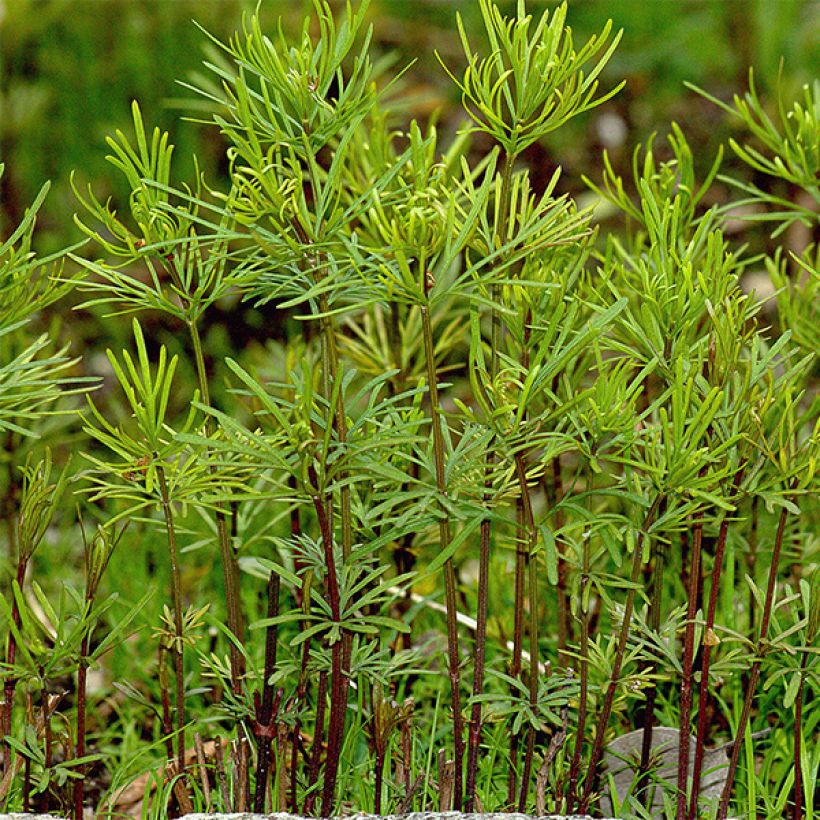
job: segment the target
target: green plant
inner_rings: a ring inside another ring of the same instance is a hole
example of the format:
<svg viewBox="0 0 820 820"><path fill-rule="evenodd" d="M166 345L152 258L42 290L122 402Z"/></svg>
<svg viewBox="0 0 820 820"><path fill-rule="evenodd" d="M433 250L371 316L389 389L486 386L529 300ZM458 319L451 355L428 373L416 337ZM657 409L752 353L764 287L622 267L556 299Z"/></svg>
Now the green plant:
<svg viewBox="0 0 820 820"><path fill-rule="evenodd" d="M5 664L3 800L10 806L30 806L31 785L70 805L77 820L93 794L92 767L106 760L114 771L100 804L116 815L131 781L147 817L215 808L330 815L355 810L404 812L416 808L605 812L606 800L627 816L809 815L818 762L806 742L816 729L816 502L817 426L814 245L750 258L726 228L729 206L711 206L723 152L702 171L682 128L637 147L630 179L607 154L592 194L626 219L623 231L607 230L560 189L558 172L540 184L523 163L528 150L619 90L598 93L598 80L618 43L609 24L576 51L564 4L534 20L520 1L508 19L491 0L481 0L487 48L471 46L464 20L457 21L467 67L456 80L470 121L449 144L434 123L402 125L392 103L399 82L371 63L365 3L336 16L321 2L294 40L250 15L209 66L214 77L193 84L227 147L228 185L175 178L169 134L146 128L139 105L132 106L133 136L117 131L109 158L131 191L126 212L77 185L87 246L68 249L87 297L79 309L141 315L122 353L107 352L101 385L82 414L84 467L66 467L56 486L75 480L82 502L80 525L48 488L51 460L25 462L21 495L7 491L6 507L22 514L8 531L14 566ZM765 148L731 143L739 159L816 197L812 140L819 127L811 94L775 127L753 88L734 109ZM66 592L59 610L27 572L47 522L58 510L85 553L83 592ZM1 367L15 388L0 397L0 425L20 406L35 420L58 399L68 359L35 364L40 348ZM8 242L10 282L9 330L75 284L74 276L27 288L31 216ZM817 211L742 181L744 203L769 208L773 243L794 223L816 225ZM218 311L272 317L272 337L233 351L211 332ZM108 651L121 678L114 731L97 721L87 671ZM64 712L45 696L53 677L77 672L76 730L61 732L63 760L55 760L52 725ZM632 787L623 794L602 764L613 741L636 726L641 734ZM752 265L764 266L779 290L774 327L740 282ZM139 603L110 640L96 638L111 622L123 573ZM678 731L673 779L658 771L653 732ZM718 800L701 777L725 738L730 755ZM40 699L41 729L13 705L21 683ZM766 703L784 701L783 726L766 727ZM14 458L26 428L6 420ZM89 539L81 520L98 525Z"/></svg>

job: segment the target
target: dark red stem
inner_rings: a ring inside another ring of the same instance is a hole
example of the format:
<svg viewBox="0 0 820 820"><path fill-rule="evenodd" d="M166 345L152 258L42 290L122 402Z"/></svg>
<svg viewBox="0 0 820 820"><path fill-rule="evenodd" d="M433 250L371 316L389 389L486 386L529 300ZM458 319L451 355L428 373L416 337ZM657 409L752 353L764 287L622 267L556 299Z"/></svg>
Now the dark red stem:
<svg viewBox="0 0 820 820"><path fill-rule="evenodd" d="M701 674L699 692L699 703L695 755L693 764L692 781L693 785L688 814L689 820L695 820L699 795L703 761L705 752L709 693L709 673L713 642L712 634L715 621L719 583L725 551L729 525L729 515L724 514L719 531L714 555L710 587L710 592L704 629L703 652L701 660ZM742 468L734 476L731 503L735 504L743 474Z"/></svg>
<svg viewBox="0 0 820 820"><path fill-rule="evenodd" d="M604 738L614 703L614 699L624 658L634 604L635 594L642 564L643 543L663 497L659 494L654 500L647 513L634 548L629 588L627 594L611 678L606 693L602 711L599 717L583 794L580 802L579 813L587 813L596 779L596 771L603 753Z"/></svg>
<svg viewBox="0 0 820 820"><path fill-rule="evenodd" d="M757 649L757 657L752 666L743 707L732 747L726 781L721 796L718 811L718 820L726 820L741 747L749 718L761 667L762 659L771 618L777 573L788 511L783 506L779 520L769 570L766 595L764 605Z"/></svg>

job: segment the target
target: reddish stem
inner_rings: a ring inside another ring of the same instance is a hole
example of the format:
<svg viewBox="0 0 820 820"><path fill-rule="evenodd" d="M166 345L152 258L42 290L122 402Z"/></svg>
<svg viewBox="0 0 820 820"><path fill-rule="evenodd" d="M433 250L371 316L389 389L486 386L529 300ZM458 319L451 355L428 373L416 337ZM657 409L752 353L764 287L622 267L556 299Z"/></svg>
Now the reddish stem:
<svg viewBox="0 0 820 820"><path fill-rule="evenodd" d="M715 549L710 586L710 593L704 630L703 651L701 662L701 674L699 692L699 703L695 753L692 776L692 792L689 806L688 817L692 820L696 818L702 768L705 751L709 693L708 689L710 664L713 645L712 633L715 621L719 579L721 575L729 524L728 514L724 514L721 524ZM744 471L742 467L734 476L731 503L735 504Z"/></svg>
<svg viewBox="0 0 820 820"><path fill-rule="evenodd" d="M757 657L752 666L743 707L732 748L727 776L721 796L718 811L718 820L725 820L728 813L730 799L738 764L740 751L749 718L762 663L762 655L769 628L773 607L774 593L788 510L783 506L779 520L769 570L766 595L764 605L757 649ZM796 486L796 478L792 488Z"/></svg>
<svg viewBox="0 0 820 820"><path fill-rule="evenodd" d="M642 563L643 543L663 497L659 494L654 500L647 513L634 548L629 588L627 594L611 678L606 693L603 708L599 718L583 794L580 802L579 813L587 813L596 779L596 771L603 753L604 738L614 703L615 692L617 687L625 653L634 605L634 600Z"/></svg>
<svg viewBox="0 0 820 820"><path fill-rule="evenodd" d="M328 731L328 743L322 799L322 817L329 817L331 813L343 738L347 691L347 679L343 672L343 638L339 634L331 649L331 686L330 715ZM315 494L312 499L319 523L325 559L327 592L332 620L341 627L341 611L340 596L333 545L333 538L331 524L327 514L327 504L323 494ZM318 477L312 465L307 468L312 485L317 487Z"/></svg>
<svg viewBox="0 0 820 820"><path fill-rule="evenodd" d="M690 725L692 702L695 620L697 610L698 584L701 571L701 555L703 528L702 514L699 510L695 524L690 559L687 616L684 643L680 713L680 725L677 776L677 797L676 820L685 820L686 814L687 780L689 763Z"/></svg>
<svg viewBox="0 0 820 820"><path fill-rule="evenodd" d="M80 653L81 657L78 668L77 697L77 728L76 757L81 758L85 755L86 725L86 698L87 658L90 652L90 637L87 633L82 640ZM83 820L83 809L85 774L85 766L81 766L78 772L80 776L74 783L73 790L73 802L74 820Z"/></svg>

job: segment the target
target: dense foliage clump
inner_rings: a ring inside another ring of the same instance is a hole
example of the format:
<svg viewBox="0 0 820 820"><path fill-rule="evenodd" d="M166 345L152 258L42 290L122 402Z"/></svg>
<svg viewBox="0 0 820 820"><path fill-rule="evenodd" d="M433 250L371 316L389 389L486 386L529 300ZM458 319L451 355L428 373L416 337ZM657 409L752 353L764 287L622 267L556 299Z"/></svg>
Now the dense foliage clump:
<svg viewBox="0 0 820 820"><path fill-rule="evenodd" d="M77 225L86 241L46 258L31 251L44 189L0 248L0 430L4 445L5 596L0 807L81 813L90 802L105 815L165 816L194 809L287 810L310 815L437 808L605 813L631 817L809 816L819 768L816 641L820 606L816 533L818 249L804 237L817 230L820 85L771 113L754 88L721 107L740 129L729 147L752 177L721 176L722 151L701 170L681 126L638 147L628 178L604 154L602 175L587 181L597 203L624 217L625 229L612 229L527 166L527 153L544 138L619 93L600 80L621 39L609 23L587 41L573 39L564 4L535 18L520 1L509 18L490 0L479 0L485 43L458 18L463 64L440 58L469 115L461 132L446 140L431 122L397 125L401 83L370 62L365 3L337 17L322 3L297 37L267 31L253 14L208 63L212 76L190 86L227 146L228 186L174 175L169 134L147 127L135 101L132 127L109 138L109 160L131 192L125 211L76 181ZM72 294L78 311L130 319L130 342L102 357L54 347L59 321L36 332L43 310ZM210 320L215 312L272 329L231 352ZM760 254L732 239L744 215L765 227ZM775 290L769 304L742 285L749 270L765 270ZM739 193L722 203L717 185Z"/></svg>

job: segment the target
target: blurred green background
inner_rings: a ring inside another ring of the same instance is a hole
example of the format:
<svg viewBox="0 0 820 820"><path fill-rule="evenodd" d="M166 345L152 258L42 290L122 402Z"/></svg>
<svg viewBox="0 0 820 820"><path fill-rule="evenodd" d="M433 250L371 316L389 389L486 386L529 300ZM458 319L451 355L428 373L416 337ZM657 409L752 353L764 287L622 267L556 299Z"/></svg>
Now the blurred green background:
<svg viewBox="0 0 820 820"><path fill-rule="evenodd" d="M39 224L39 249L44 253L79 238L70 217L77 208L68 179L73 171L79 187L91 182L97 195L112 195L116 204L124 194L106 161L105 136L130 125L130 100L139 99L147 123L171 131L179 180L190 176L194 151L209 181L218 183L224 149L216 130L181 119L195 114L194 95L176 82L190 80L217 51L191 20L224 41L241 23L243 11L252 10L257 3L241 0L0 0L0 160L7 168L0 184L0 235L7 235L46 179L54 183ZM626 78L627 86L613 101L553 136L548 144L534 147L527 158L537 178L549 176L557 165L564 167L563 188L579 192L581 174L597 177L602 147L608 147L616 166L627 167L634 146L656 130L663 136L672 118L680 123L705 168L732 127L719 110L682 86L687 79L723 99L746 89L748 66L754 67L762 97L773 101L781 57L783 61L782 85L787 98L794 96L820 65L820 3L807 0L572 0L568 18L579 41L600 29L609 17L625 34L602 79L607 88ZM393 55L395 68L417 60L404 79L401 91L409 100L401 115L425 118L438 109L443 130L455 131L463 119L458 96L435 57L436 51L458 75L464 64L454 19L459 11L474 44L481 40L478 0L373 0L369 12L374 28L374 57ZM262 0L259 10L269 27L283 15L285 28L295 32L312 3ZM531 1L526 7L534 13L557 4Z"/></svg>

